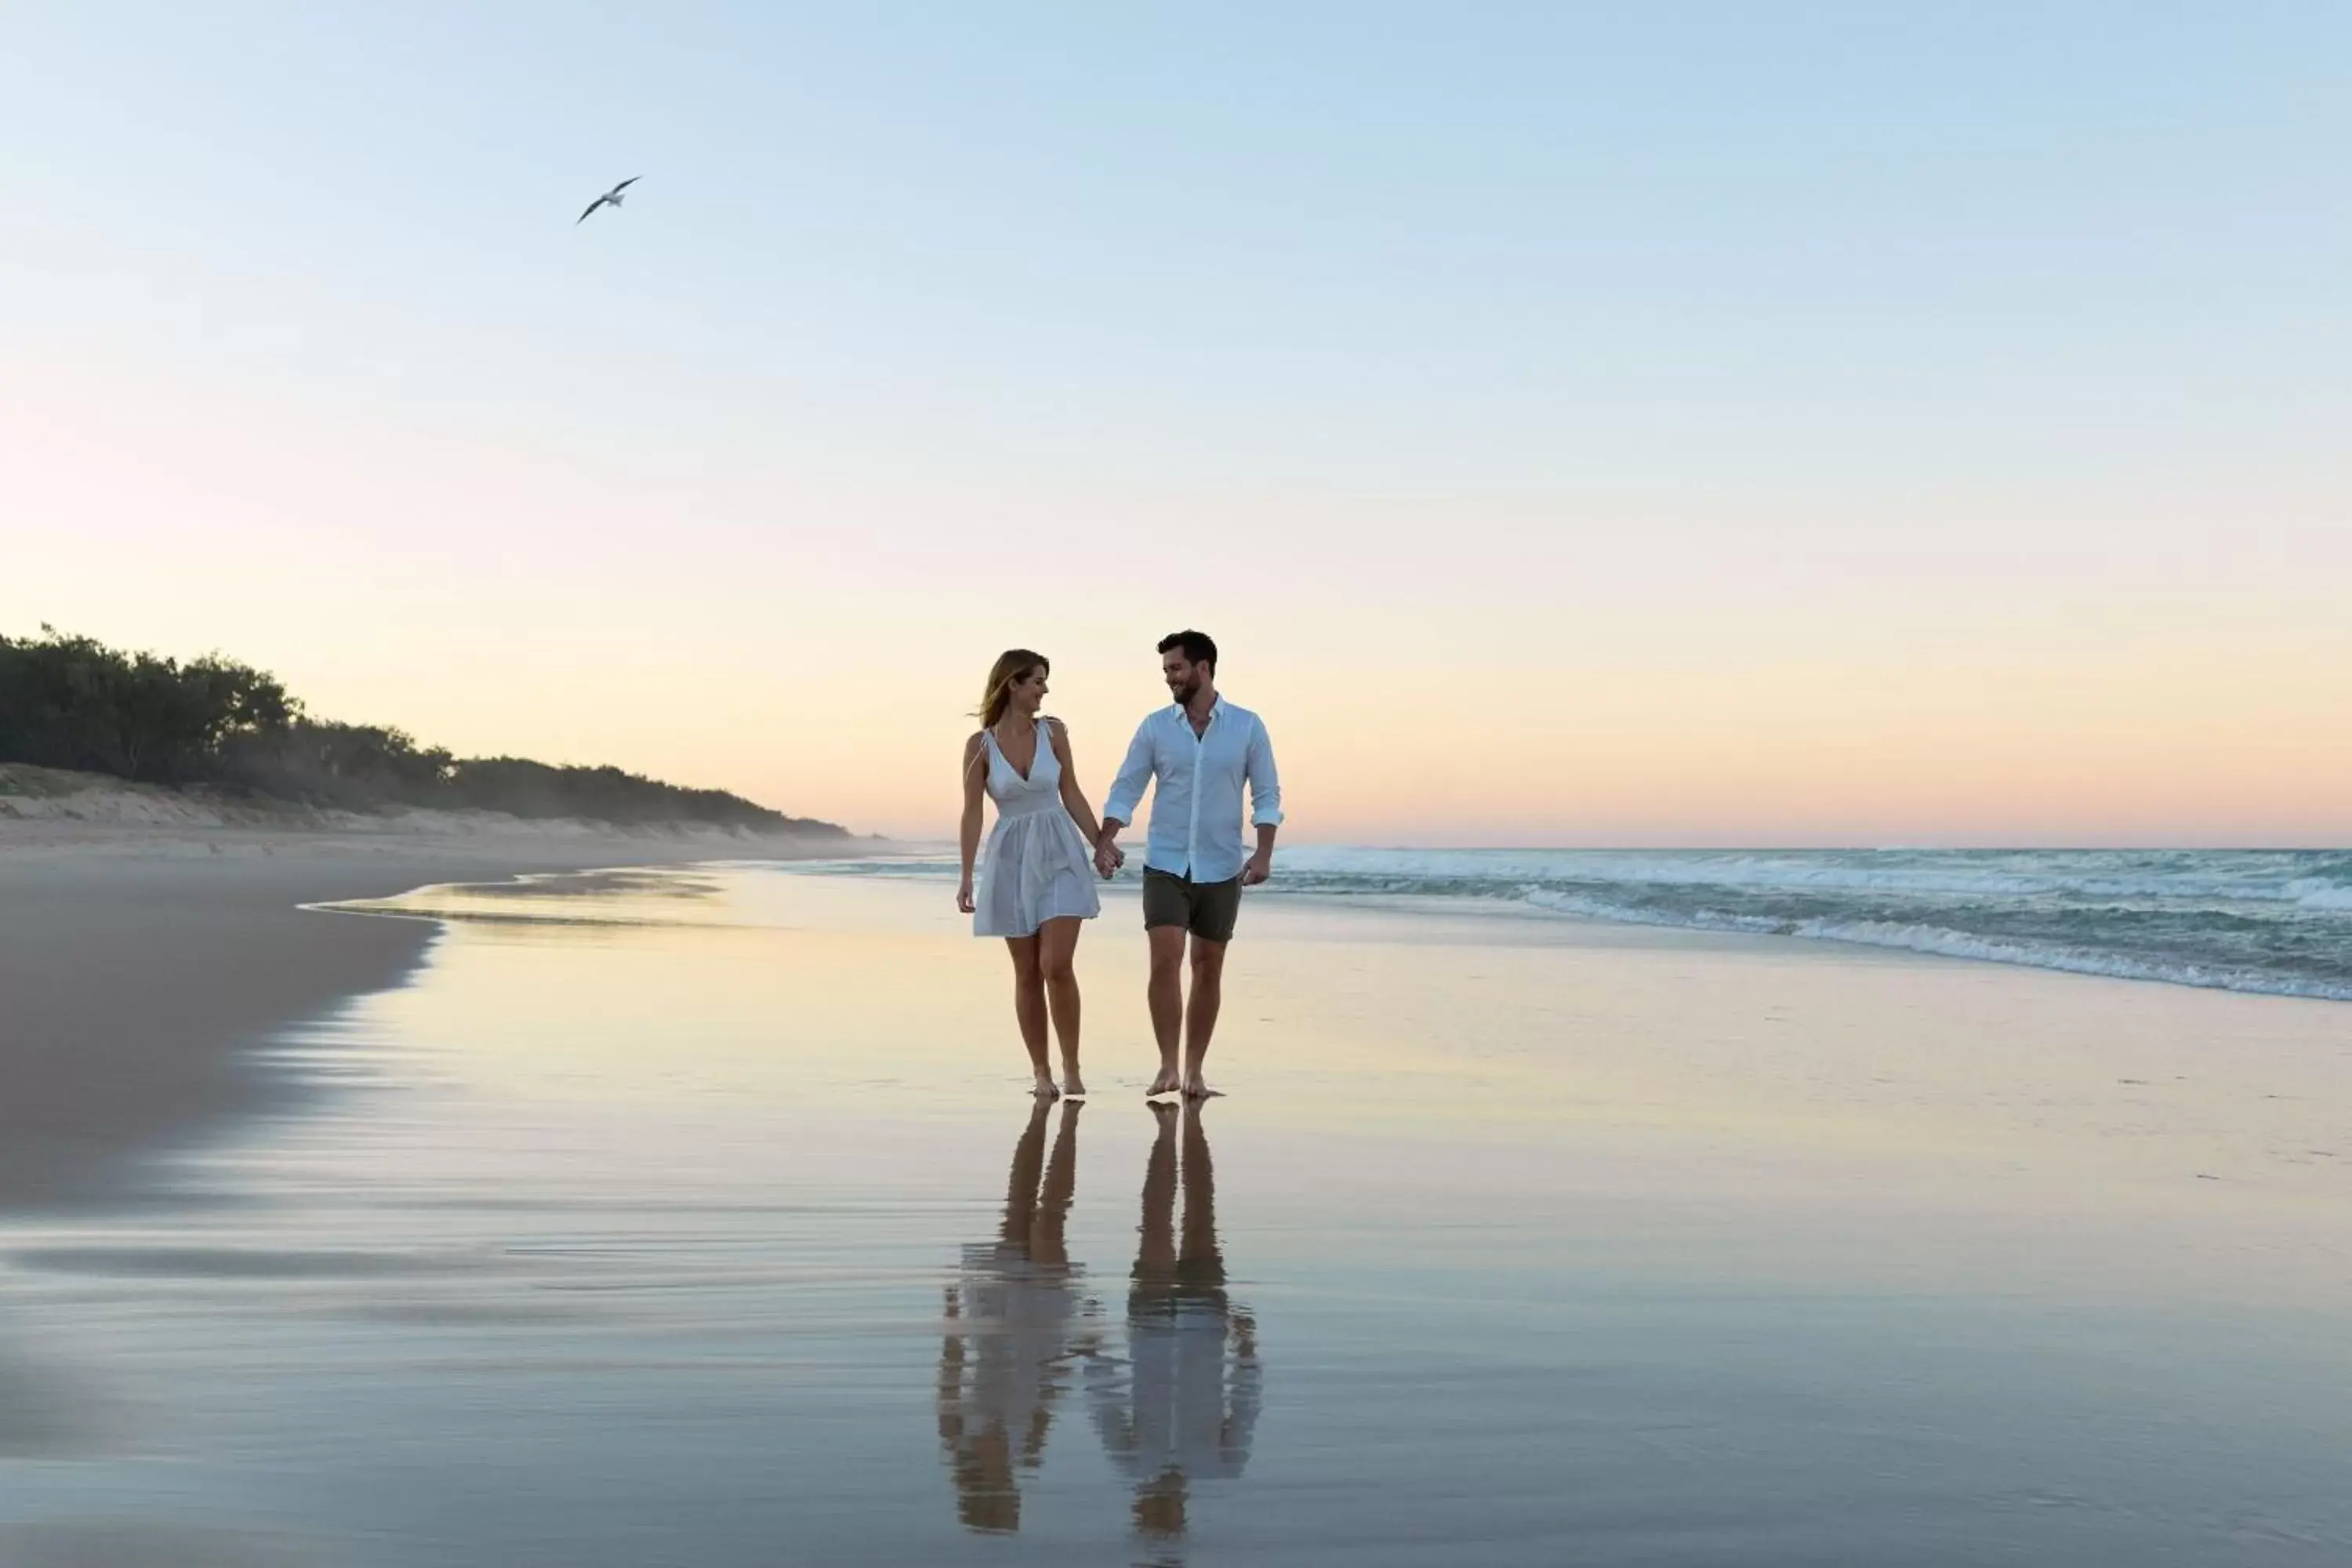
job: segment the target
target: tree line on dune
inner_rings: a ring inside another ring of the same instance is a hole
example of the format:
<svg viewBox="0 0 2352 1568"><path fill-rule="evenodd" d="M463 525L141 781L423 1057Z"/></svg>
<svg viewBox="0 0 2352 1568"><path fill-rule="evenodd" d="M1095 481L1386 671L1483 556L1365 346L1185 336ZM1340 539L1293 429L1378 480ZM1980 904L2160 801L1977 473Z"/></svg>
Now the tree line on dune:
<svg viewBox="0 0 2352 1568"><path fill-rule="evenodd" d="M215 653L184 662L147 652L128 652L44 626L36 638L0 637L0 762L89 772L164 785L206 784L314 805L364 809L389 805L499 811L524 817L582 817L622 824L692 822L771 832L845 833L835 825L792 817L724 791L680 787L609 766L558 766L514 757L459 759L444 748L421 746L402 730L313 719L275 677Z"/></svg>

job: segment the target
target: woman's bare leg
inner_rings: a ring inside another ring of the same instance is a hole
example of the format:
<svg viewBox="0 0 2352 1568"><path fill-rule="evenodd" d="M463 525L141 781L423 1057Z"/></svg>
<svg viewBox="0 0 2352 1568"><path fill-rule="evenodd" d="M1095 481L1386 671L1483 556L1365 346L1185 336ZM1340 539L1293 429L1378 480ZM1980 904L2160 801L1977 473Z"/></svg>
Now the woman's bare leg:
<svg viewBox="0 0 2352 1568"><path fill-rule="evenodd" d="M1047 1006L1045 984L1039 960L1040 939L1034 936L1004 939L1014 967L1014 1010L1022 1038L1033 1066L1035 1093L1047 1100L1059 1096L1048 1066Z"/></svg>
<svg viewBox="0 0 2352 1568"><path fill-rule="evenodd" d="M1063 1091L1070 1095L1084 1095L1087 1091L1080 1074L1079 1062L1081 1011L1080 994L1074 969L1075 950L1083 922L1073 916L1046 921L1037 935L1037 961L1064 1067Z"/></svg>

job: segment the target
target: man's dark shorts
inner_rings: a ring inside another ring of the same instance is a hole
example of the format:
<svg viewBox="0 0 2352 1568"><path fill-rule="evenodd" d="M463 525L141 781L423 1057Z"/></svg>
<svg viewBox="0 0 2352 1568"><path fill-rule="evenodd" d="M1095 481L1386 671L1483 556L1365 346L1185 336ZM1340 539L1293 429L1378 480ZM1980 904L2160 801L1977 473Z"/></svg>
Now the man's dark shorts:
<svg viewBox="0 0 2352 1568"><path fill-rule="evenodd" d="M1203 940L1220 942L1230 942L1236 925L1241 898L1239 877L1211 884L1197 884L1188 876L1181 877L1147 867L1141 893L1146 929L1177 926Z"/></svg>

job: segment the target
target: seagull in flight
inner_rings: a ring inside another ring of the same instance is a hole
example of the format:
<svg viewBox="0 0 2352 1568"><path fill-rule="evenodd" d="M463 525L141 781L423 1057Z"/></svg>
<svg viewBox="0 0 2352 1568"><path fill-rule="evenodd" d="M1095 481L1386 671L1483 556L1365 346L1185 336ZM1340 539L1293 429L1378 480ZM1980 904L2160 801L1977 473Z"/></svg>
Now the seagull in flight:
<svg viewBox="0 0 2352 1568"><path fill-rule="evenodd" d="M635 183L643 176L633 176L623 181L591 203L575 222L575 227L602 206L609 205L616 208L623 205L625 199L623 194L628 186Z"/></svg>

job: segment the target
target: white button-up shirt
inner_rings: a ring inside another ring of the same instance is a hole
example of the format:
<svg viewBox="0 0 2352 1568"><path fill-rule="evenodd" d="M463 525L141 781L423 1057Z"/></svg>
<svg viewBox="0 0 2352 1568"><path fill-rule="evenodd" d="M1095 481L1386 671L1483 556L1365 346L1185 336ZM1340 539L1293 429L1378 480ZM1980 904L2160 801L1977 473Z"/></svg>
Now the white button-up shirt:
<svg viewBox="0 0 2352 1568"><path fill-rule="evenodd" d="M1220 696L1204 730L1196 735L1182 706L1172 704L1151 714L1139 725L1105 803L1105 817L1131 824L1147 784L1157 780L1145 853L1145 867L1208 884L1237 878L1246 860L1243 839L1243 786L1248 783L1252 822L1261 826L1281 824L1281 791L1269 738L1261 719Z"/></svg>

